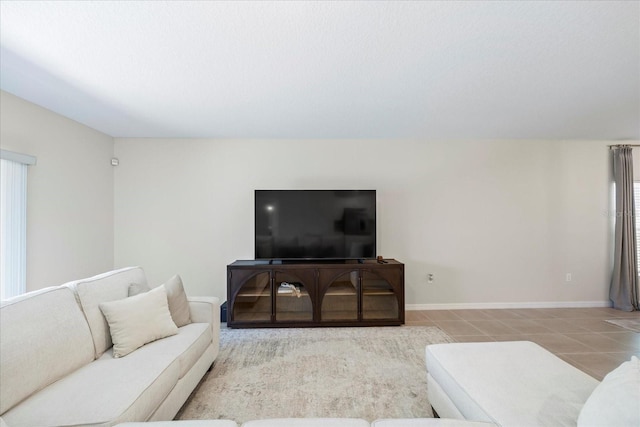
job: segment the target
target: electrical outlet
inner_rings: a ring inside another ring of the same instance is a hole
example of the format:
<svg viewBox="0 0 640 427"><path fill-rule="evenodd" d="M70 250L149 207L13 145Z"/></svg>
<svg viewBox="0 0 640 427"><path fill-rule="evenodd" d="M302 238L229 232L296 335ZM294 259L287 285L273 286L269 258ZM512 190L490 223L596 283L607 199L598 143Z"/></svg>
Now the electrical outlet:
<svg viewBox="0 0 640 427"><path fill-rule="evenodd" d="M566 276L566 282L571 282L572 280L572 275L571 273L567 273Z"/></svg>
<svg viewBox="0 0 640 427"><path fill-rule="evenodd" d="M434 276L434 274L429 273L427 277L427 282L429 283L433 283L435 279Z"/></svg>

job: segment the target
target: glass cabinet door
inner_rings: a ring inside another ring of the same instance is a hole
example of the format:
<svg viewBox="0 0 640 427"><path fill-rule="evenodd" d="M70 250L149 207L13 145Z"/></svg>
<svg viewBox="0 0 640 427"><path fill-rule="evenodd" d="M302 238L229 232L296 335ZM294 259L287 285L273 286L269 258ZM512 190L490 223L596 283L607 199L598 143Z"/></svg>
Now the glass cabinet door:
<svg viewBox="0 0 640 427"><path fill-rule="evenodd" d="M321 321L328 321L358 320L358 296L357 298L358 270L344 273L338 276L335 280L331 282L322 298L321 311Z"/></svg>
<svg viewBox="0 0 640 427"><path fill-rule="evenodd" d="M389 282L380 276L373 272L367 271L362 271L362 318L366 320L377 319L398 319L399 315L398 298Z"/></svg>
<svg viewBox="0 0 640 427"><path fill-rule="evenodd" d="M275 319L282 322L293 321L313 321L313 307L311 298L309 293L309 289L305 284L305 279L292 272L281 272L277 271L275 274L275 290L276 294L275 309Z"/></svg>
<svg viewBox="0 0 640 427"><path fill-rule="evenodd" d="M235 298L233 306L233 317L234 321L271 322L271 295L270 276L269 272L262 272L248 278L241 286Z"/></svg>

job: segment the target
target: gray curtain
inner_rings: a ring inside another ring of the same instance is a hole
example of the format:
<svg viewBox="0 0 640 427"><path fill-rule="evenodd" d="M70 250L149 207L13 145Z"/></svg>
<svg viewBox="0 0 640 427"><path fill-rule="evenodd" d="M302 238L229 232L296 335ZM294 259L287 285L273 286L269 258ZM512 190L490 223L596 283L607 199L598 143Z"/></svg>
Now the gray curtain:
<svg viewBox="0 0 640 427"><path fill-rule="evenodd" d="M614 308L626 311L638 310L638 277L636 247L633 180L632 147L623 145L612 148L613 158L613 171L615 183L615 207L616 211L615 222L614 260L613 274L609 294Z"/></svg>

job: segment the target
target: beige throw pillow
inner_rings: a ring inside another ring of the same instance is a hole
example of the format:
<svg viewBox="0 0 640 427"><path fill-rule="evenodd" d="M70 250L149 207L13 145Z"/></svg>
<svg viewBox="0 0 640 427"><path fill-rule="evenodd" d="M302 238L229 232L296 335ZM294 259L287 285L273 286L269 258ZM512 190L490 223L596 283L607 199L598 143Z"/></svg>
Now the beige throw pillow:
<svg viewBox="0 0 640 427"><path fill-rule="evenodd" d="M150 291L151 289L148 285L144 284L131 283L128 290L128 295L129 297L141 294Z"/></svg>
<svg viewBox="0 0 640 427"><path fill-rule="evenodd" d="M175 275L165 282L164 284L167 294L169 309L172 318L175 324L180 327L191 323L190 314L190 308L184 289L183 284L179 275ZM147 285L132 283L129 287L128 294L130 297L136 295L149 291L150 289Z"/></svg>
<svg viewBox="0 0 640 427"><path fill-rule="evenodd" d="M169 309L173 320L178 327L181 327L191 323L190 312L190 308L183 286L183 284L179 275L175 275L163 283L167 293Z"/></svg>
<svg viewBox="0 0 640 427"><path fill-rule="evenodd" d="M165 287L161 286L148 292L120 300L98 304L108 323L113 344L113 354L115 358L123 357L145 344L177 333L178 329L170 316L167 300L167 295Z"/></svg>

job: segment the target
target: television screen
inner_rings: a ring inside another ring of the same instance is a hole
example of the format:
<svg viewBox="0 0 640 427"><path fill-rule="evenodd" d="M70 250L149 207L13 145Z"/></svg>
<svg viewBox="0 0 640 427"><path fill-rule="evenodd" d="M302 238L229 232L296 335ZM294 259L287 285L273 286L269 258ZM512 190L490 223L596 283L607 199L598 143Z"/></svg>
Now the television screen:
<svg viewBox="0 0 640 427"><path fill-rule="evenodd" d="M376 258L376 190L255 190L255 259L347 259Z"/></svg>

